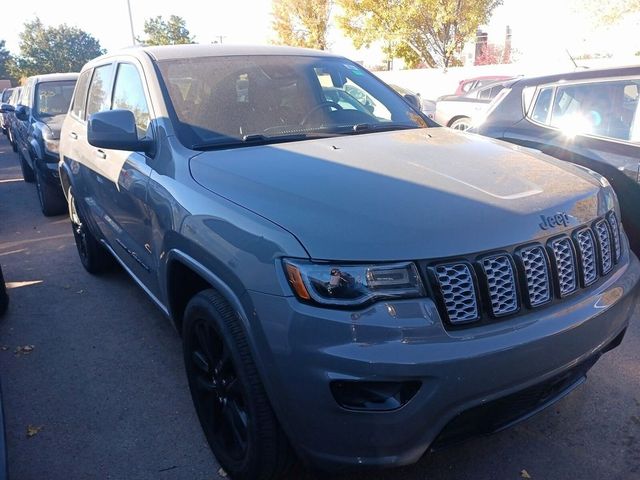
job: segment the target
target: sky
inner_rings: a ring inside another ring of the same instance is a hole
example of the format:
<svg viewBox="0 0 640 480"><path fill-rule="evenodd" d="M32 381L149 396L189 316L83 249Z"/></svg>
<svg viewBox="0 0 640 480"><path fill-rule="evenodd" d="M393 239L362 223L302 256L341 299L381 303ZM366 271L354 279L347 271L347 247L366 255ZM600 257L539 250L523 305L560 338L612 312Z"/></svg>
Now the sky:
<svg viewBox="0 0 640 480"><path fill-rule="evenodd" d="M543 59L551 52L557 55L566 55L565 48L573 52L588 51L611 51L622 56L640 50L640 38L637 34L638 20L613 28L594 31L593 26L579 14L579 0L504 0L503 5L497 8L488 27L490 39L503 39L506 24L513 28L513 44L525 57ZM199 43L209 43L221 39L225 43L264 44L274 37L271 28L271 0L130 0L136 35L143 36L144 19L155 15L179 15L185 19L187 27ZM39 16L45 25L56 25L63 23L80 27L98 39L103 47L111 51L131 45L131 39L126 0L110 0L108 7L93 0L29 0L24 6L10 10L11 21L3 19L0 39L5 39L9 50L16 54L19 49L19 34L25 22ZM330 37L331 50L356 60L371 63L378 62L380 55L378 50L356 51L351 42L335 28Z"/></svg>

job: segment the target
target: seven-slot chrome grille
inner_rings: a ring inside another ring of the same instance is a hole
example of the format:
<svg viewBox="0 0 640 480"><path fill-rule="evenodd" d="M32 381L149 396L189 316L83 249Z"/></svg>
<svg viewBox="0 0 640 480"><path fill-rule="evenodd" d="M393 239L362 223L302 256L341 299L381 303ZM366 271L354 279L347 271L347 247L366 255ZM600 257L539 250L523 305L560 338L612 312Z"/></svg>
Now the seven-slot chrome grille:
<svg viewBox="0 0 640 480"><path fill-rule="evenodd" d="M597 274L596 251L595 242L592 231L589 227L576 231L575 237L581 264L582 277L584 286L589 286L597 280Z"/></svg>
<svg viewBox="0 0 640 480"><path fill-rule="evenodd" d="M486 258L481 261L482 268L486 277L488 290L493 316L500 316L515 312L519 308L517 295L515 274L512 265L510 257L506 255L500 255L492 257Z"/></svg>
<svg viewBox="0 0 640 480"><path fill-rule="evenodd" d="M549 273L549 268L545 252L543 246L537 246L526 247L521 249L519 255L522 263L526 281L526 289L524 289L531 307L535 307L546 303L551 300L552 293L551 290L551 279Z"/></svg>
<svg viewBox="0 0 640 480"><path fill-rule="evenodd" d="M475 320L479 318L479 311L472 271L470 266L464 263L459 264L439 265L435 267L435 273L448 317L452 322L463 323Z"/></svg>
<svg viewBox="0 0 640 480"><path fill-rule="evenodd" d="M521 310L521 297L526 306L532 309L548 303L555 297L562 298L575 292L581 287L588 287L613 270L613 265L619 261L621 253L621 235L618 221L614 212L610 212L606 217L599 219L590 226L577 229L570 235L558 235L548 240L545 245L535 244L515 248L513 253L502 252L481 256L473 263L467 260L438 263L429 267L432 279L447 321L454 325L480 321L485 314L495 318L513 314Z"/></svg>

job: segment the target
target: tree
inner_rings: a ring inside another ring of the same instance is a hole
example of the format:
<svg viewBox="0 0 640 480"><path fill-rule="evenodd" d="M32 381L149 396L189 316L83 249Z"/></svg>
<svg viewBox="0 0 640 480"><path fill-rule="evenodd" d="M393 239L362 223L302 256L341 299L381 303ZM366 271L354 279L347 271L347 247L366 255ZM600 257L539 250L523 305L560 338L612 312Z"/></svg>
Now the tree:
<svg viewBox="0 0 640 480"><path fill-rule="evenodd" d="M166 22L161 15L153 18L149 18L145 20L144 31L147 36L147 39L136 39L142 44L151 46L158 45L187 44L195 43L194 40L186 26L186 22L181 16L171 15Z"/></svg>
<svg viewBox="0 0 640 480"><path fill-rule="evenodd" d="M0 79L10 79L14 85L17 79L12 75L13 63L13 58L10 53L5 46L5 40L0 40Z"/></svg>
<svg viewBox="0 0 640 480"><path fill-rule="evenodd" d="M574 0L574 9L579 12L583 13L585 12L593 18L596 24L603 25L612 25L624 19L624 17L630 14L636 14L640 13L640 0L609 0L604 2L600 0Z"/></svg>
<svg viewBox="0 0 640 480"><path fill-rule="evenodd" d="M358 48L369 45L373 42L380 40L398 45L396 54L410 64L423 63L431 67L449 67L459 63L456 57L466 42L474 36L479 25L487 23L493 10L502 3L502 0L337 0L342 9L342 14L338 16L338 23Z"/></svg>
<svg viewBox="0 0 640 480"><path fill-rule="evenodd" d="M98 40L88 33L78 28L62 24L56 27L45 27L37 16L33 21L24 23L24 29L19 35L20 41L19 45L20 53L16 58L12 73L15 77L20 78L38 74L76 72L80 70L85 63L92 59L105 53Z"/></svg>
<svg viewBox="0 0 640 480"><path fill-rule="evenodd" d="M273 0L273 27L278 37L276 43L300 47L312 48L324 50L328 47L327 36L332 1L328 0L305 1L297 0Z"/></svg>

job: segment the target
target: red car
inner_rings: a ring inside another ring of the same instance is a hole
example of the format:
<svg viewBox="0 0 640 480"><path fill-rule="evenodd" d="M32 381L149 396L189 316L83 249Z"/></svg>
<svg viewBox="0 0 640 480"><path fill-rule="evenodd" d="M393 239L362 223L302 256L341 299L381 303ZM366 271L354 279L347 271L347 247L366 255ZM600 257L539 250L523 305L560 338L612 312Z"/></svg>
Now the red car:
<svg viewBox="0 0 640 480"><path fill-rule="evenodd" d="M456 91L454 95L463 95L473 90L494 82L502 81L511 79L514 76L494 75L489 76L480 76L460 81Z"/></svg>

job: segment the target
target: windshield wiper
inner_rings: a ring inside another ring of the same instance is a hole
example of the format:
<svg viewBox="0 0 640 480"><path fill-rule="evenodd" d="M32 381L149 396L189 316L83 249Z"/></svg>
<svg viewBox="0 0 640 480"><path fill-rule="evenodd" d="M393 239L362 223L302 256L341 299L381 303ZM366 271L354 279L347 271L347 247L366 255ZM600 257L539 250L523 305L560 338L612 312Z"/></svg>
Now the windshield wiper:
<svg viewBox="0 0 640 480"><path fill-rule="evenodd" d="M197 150L212 150L219 149L236 148L248 146L263 145L296 141L307 139L308 135L304 133L291 134L271 136L260 134L255 134L245 135L239 139L225 139L221 141L209 143L196 144L192 146L192 149Z"/></svg>
<svg viewBox="0 0 640 480"><path fill-rule="evenodd" d="M417 125L410 125L399 123L360 123L352 126L351 128L354 133L365 133L373 131L385 131L398 130L411 129L422 128Z"/></svg>

